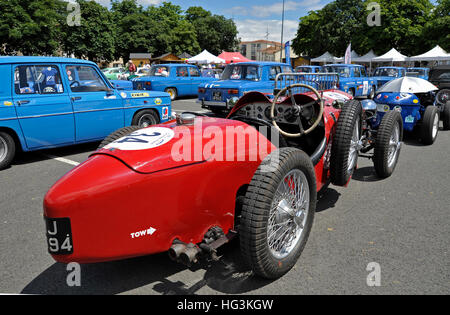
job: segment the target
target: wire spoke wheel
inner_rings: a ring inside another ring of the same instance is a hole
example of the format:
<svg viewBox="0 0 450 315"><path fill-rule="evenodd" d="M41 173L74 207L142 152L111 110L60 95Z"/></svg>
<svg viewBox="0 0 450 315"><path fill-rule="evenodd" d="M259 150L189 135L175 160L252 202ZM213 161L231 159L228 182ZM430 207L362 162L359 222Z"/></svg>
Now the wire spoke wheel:
<svg viewBox="0 0 450 315"><path fill-rule="evenodd" d="M393 165L396 161L399 150L400 136L400 128L397 122L392 133L389 143L388 160L388 167L392 167Z"/></svg>
<svg viewBox="0 0 450 315"><path fill-rule="evenodd" d="M291 170L284 178L278 187L273 200L268 222L267 239L268 245L271 252L274 257L281 259L289 255L296 246L300 239L304 230L310 202L309 197L309 185L305 174L299 170Z"/></svg>

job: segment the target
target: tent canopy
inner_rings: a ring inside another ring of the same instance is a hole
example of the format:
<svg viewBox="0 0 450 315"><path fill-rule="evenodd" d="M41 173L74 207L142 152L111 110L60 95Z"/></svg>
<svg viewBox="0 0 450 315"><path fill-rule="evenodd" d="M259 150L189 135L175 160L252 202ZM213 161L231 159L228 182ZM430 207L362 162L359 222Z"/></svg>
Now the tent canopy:
<svg viewBox="0 0 450 315"><path fill-rule="evenodd" d="M373 60L372 59L376 58L378 56L372 51L374 50L370 50L368 53L360 57L358 57L354 59L352 57L352 61L356 62L369 63Z"/></svg>
<svg viewBox="0 0 450 315"><path fill-rule="evenodd" d="M245 62L249 62L252 61L248 59L238 52L223 52L217 57L225 60L227 64L234 63Z"/></svg>
<svg viewBox="0 0 450 315"><path fill-rule="evenodd" d="M404 55L399 52L394 48L393 47L390 51L381 56L373 58L372 61L373 62L405 62L408 57Z"/></svg>
<svg viewBox="0 0 450 315"><path fill-rule="evenodd" d="M213 63L225 63L225 60L221 58L219 58L210 53L206 50L203 51L203 52L193 57L188 59L187 61L190 63L208 64Z"/></svg>
<svg viewBox="0 0 450 315"><path fill-rule="evenodd" d="M377 92L388 92L421 93L426 93L432 91L438 90L438 88L428 81L420 78L412 77L400 77L402 78L395 79L387 83L380 88Z"/></svg>
<svg viewBox="0 0 450 315"><path fill-rule="evenodd" d="M423 54L415 56L409 58L410 61L425 61L446 60L450 60L450 54L449 54L438 45L429 51Z"/></svg>
<svg viewBox="0 0 450 315"><path fill-rule="evenodd" d="M325 52L324 54L316 58L311 59L311 62L332 62L330 63L336 62L336 57L335 57L328 52Z"/></svg>

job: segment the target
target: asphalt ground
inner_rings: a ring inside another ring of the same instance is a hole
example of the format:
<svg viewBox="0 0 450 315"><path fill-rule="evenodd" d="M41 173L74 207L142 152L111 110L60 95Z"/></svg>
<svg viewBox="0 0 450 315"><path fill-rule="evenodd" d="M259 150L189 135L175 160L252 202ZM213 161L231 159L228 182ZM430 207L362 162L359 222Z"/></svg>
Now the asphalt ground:
<svg viewBox="0 0 450 315"><path fill-rule="evenodd" d="M425 147L415 140L414 135L407 135L395 173L388 179L380 180L376 177L370 160L360 158L358 168L348 188L330 186L320 198L310 238L296 266L285 276L275 281L264 280L254 276L243 263L239 251L239 241L233 241L220 250L222 257L218 262L189 269L171 261L166 253L121 261L81 266L81 287L69 287L66 282L69 272L64 264L55 263L47 252L44 222L42 216L43 197L49 188L76 164L85 161L99 143L21 154L10 168L0 172L0 293L57 294L245 294L253 295L272 294L294 295L299 294L450 294L450 187L450 132L441 130L435 145ZM174 111L203 111L194 99L183 99L173 102ZM380 271L379 286L369 286L367 280L375 270Z"/></svg>

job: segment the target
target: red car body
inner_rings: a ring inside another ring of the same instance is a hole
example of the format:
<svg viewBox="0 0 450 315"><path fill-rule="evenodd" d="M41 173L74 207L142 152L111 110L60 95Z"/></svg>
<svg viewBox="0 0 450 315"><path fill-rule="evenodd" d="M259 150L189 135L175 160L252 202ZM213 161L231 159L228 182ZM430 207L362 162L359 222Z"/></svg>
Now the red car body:
<svg viewBox="0 0 450 315"><path fill-rule="evenodd" d="M44 201L44 216L48 219L70 219L70 252L63 254L50 251L55 261L67 263L71 262L88 263L109 261L164 252L168 250L175 241L197 244L201 242L206 232L217 225L227 234L235 229L235 212L236 198L240 189L249 183L262 160L276 148L269 140L252 127L237 120L197 116L193 126L180 126L175 120L155 127L172 129L174 137L168 142L152 149L128 151L101 149L92 154L89 159L65 175L49 190ZM327 148L315 167L317 192L329 182L330 175L329 170L330 148L334 128L341 110L333 104L337 97L347 99L352 96L337 90L329 90L322 93L325 106L323 117ZM224 146L215 149L214 154L225 152L234 152L232 161L213 160L207 153L190 161L175 161L172 151L176 142L181 140L188 133L192 134L183 149L195 154L195 146L201 145L203 154L212 136L204 133L209 127L222 131ZM267 96L259 93L248 93L237 103L230 115L237 111L250 101L256 99L272 102ZM242 128L246 130L246 138L235 137L233 143L226 142L227 128ZM256 159L252 159L252 152L246 139L257 139L259 153ZM47 235L56 233L51 223L47 223ZM315 98L313 93L304 93L310 98ZM289 103L289 97L279 103ZM58 244L48 244L60 247L62 241ZM241 143L245 139L244 151ZM151 131L154 126L143 130Z"/></svg>

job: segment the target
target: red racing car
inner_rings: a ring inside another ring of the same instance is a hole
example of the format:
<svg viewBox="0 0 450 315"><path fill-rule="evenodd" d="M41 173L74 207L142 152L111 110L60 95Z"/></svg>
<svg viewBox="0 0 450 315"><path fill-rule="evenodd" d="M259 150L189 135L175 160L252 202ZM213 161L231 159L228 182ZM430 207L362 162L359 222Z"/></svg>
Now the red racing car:
<svg viewBox="0 0 450 315"><path fill-rule="evenodd" d="M110 135L89 158L58 181L45 196L44 207L49 252L57 262L93 263L123 259L168 251L171 258L187 265L195 263L202 258L215 258L218 248L238 234L243 257L255 273L266 278L279 278L294 266L304 247L312 227L318 192L330 182L344 186L348 183L357 164L358 150L354 135L361 134L361 110L359 102L351 102L351 96L338 90L317 90L311 86L297 83L284 88L273 98L257 92L248 93L239 100L227 118L215 118L192 113L183 113L174 121L146 128L126 127ZM295 89L302 89L303 93L295 93Z"/></svg>

